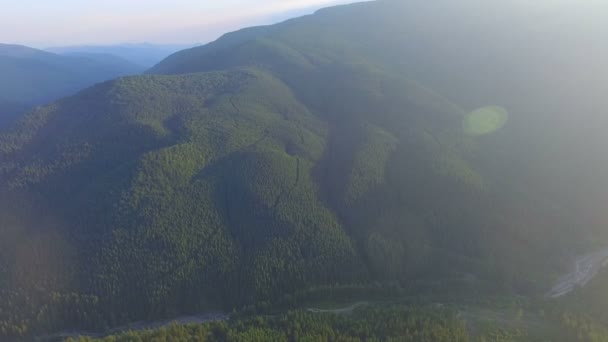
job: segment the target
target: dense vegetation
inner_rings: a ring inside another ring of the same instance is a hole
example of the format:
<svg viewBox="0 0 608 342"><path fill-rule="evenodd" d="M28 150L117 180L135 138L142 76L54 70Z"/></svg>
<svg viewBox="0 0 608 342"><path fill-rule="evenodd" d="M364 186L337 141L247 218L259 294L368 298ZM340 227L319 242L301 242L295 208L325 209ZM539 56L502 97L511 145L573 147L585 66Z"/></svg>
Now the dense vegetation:
<svg viewBox="0 0 608 342"><path fill-rule="evenodd" d="M469 75L454 74L469 56L450 56L454 62L429 58L447 41L460 43L470 29L458 15L431 21L434 6L416 2L416 14L400 2L383 1L336 8L274 26L250 29L227 35L216 42L172 56L145 75L106 82L31 112L0 137L0 333L9 338L73 328L100 329L131 321L209 310L228 310L258 303L270 305L313 288L371 288L402 294L469 293L543 294L571 254L589 247L591 241L601 244L606 234L580 211L578 192L565 197L574 181L560 183L569 173L545 172L556 161L537 160L538 154L550 156L556 146L533 139L539 118L524 119L538 107L500 87L470 84ZM481 36L467 37L493 54L500 50ZM491 74L506 83L527 80L519 73ZM420 26L437 34L435 41L418 34ZM269 323L270 334L286 334ZM502 59L496 58L495 69L504 71ZM474 33L484 23L471 19Z"/></svg>
<svg viewBox="0 0 608 342"><path fill-rule="evenodd" d="M559 314L559 318L564 326L574 335L580 340L587 341L608 341L608 271L602 270L599 275L583 288L579 288L569 295L560 299L551 305L551 310Z"/></svg>
<svg viewBox="0 0 608 342"><path fill-rule="evenodd" d="M99 339L104 342L127 341L167 341L171 340L190 341L394 341L431 341L435 342L448 341L469 341L468 335L464 323L456 318L454 313L447 310L433 311L418 309L395 308L385 309L363 308L355 311L352 315L320 314L303 311L296 311L278 316L257 316L245 319L236 319L225 322L217 322L200 325L179 326L175 325L155 331L131 332ZM88 338L81 338L73 341L98 341Z"/></svg>
<svg viewBox="0 0 608 342"><path fill-rule="evenodd" d="M482 296L462 297L445 294L441 296L380 300L373 303L361 302L346 306L336 301L336 293L323 293L324 301L308 298L308 304L322 306L326 309L301 309L284 312L248 310L236 313L226 320L221 319L200 324L190 324L166 323L159 328L134 328L124 327L109 335L99 334L97 338L83 336L77 337L63 337L70 341L100 341L105 342L130 341L347 341L444 341L515 342L537 341L590 342L608 341L608 331L604 321L576 308L578 303L573 295L561 301L529 300L519 297L488 297Z"/></svg>
<svg viewBox="0 0 608 342"><path fill-rule="evenodd" d="M109 55L63 56L22 46L0 44L0 74L2 78L0 85L0 127L5 127L17 116L34 107L53 101L99 82L130 74L140 73L143 69L125 60Z"/></svg>
<svg viewBox="0 0 608 342"><path fill-rule="evenodd" d="M500 309L496 303L485 303L485 307L444 305L436 304L431 306L407 305L376 305L362 306L346 312L315 312L315 310L298 310L276 315L259 315L243 317L234 317L226 321L217 321L200 324L179 325L175 323L159 328L149 330L125 331L104 337L70 337L65 341L76 342L98 341L102 342L169 341L417 341L527 342L528 341L583 342L606 341L608 337L607 331L589 320L576 319L572 314L540 311L535 314L530 306L524 308L516 306L509 309Z"/></svg>

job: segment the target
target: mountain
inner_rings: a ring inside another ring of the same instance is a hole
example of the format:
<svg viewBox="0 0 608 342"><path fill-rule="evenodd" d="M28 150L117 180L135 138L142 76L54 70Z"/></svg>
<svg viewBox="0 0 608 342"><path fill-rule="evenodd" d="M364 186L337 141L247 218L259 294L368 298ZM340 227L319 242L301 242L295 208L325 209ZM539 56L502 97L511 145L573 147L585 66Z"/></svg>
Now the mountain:
<svg viewBox="0 0 608 342"><path fill-rule="evenodd" d="M192 47L192 45L178 45L141 43L143 44L129 44L90 46L76 46L54 47L46 49L47 51L64 55L97 55L101 54L117 56L145 68L150 68L168 56L180 50Z"/></svg>
<svg viewBox="0 0 608 342"><path fill-rule="evenodd" d="M73 52L62 54L65 56L71 57L82 58L86 59L107 65L108 67L112 66L118 69L128 67L139 70L144 71L147 67L139 65L124 58L114 55L106 53Z"/></svg>
<svg viewBox="0 0 608 342"><path fill-rule="evenodd" d="M502 294L538 297L545 293L573 255L607 242L596 200L602 193L603 157L593 153L599 130L576 122L602 123L602 99L586 103L596 92L600 74L588 69L601 60L602 50L586 63L573 64L558 52L570 52L580 36L598 40L583 27L569 33L570 41L552 35L554 22L540 20L538 13L522 11L518 4L435 1L380 1L336 7L276 25L247 29L225 35L214 43L173 54L143 75L108 81L33 111L0 136L0 327L7 337L75 328L97 329L130 321L210 310L229 310L249 305L265 307L315 298L319 292L363 297L378 291L409 296ZM552 80L586 78L585 92L575 83L551 83ZM586 133L588 145L577 140Z"/></svg>
<svg viewBox="0 0 608 342"><path fill-rule="evenodd" d="M131 63L113 56L62 56L24 46L0 44L0 72L3 76L3 80L0 84L0 127L4 126L16 116L36 106L41 105L71 94L95 83L125 75L138 73L144 70Z"/></svg>

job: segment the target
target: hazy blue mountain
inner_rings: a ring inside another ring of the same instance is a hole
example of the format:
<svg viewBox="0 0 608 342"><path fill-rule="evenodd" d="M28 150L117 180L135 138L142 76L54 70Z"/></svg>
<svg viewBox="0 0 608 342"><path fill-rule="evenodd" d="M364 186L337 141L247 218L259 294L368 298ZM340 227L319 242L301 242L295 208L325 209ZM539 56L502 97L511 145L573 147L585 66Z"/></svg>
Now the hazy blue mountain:
<svg viewBox="0 0 608 342"><path fill-rule="evenodd" d="M194 46L185 44L177 45L168 45L143 43L141 44L130 44L91 46L77 46L53 47L45 50L61 54L108 54L120 57L138 65L148 68L153 66L171 54L183 49Z"/></svg>
<svg viewBox="0 0 608 342"><path fill-rule="evenodd" d="M63 56L84 58L108 65L117 67L122 67L129 66L129 67L139 71L145 71L146 67L130 61L122 57L116 55L105 53L83 52L72 52L68 53L62 54Z"/></svg>
<svg viewBox="0 0 608 342"><path fill-rule="evenodd" d="M18 115L37 105L41 105L71 94L96 83L121 76L139 73L143 68L125 60L109 55L63 56L48 52L23 46L15 45L0 44L0 73L2 77L0 84L0 126L5 125Z"/></svg>

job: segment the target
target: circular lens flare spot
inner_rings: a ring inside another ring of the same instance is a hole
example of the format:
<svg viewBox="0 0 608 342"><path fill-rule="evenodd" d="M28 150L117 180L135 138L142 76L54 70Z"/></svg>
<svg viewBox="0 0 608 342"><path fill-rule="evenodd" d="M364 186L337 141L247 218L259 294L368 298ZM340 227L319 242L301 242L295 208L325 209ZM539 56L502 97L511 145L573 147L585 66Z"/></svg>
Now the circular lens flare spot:
<svg viewBox="0 0 608 342"><path fill-rule="evenodd" d="M500 129L508 121L508 113L505 108L497 106L488 106L476 110L466 115L463 125L466 134L476 136L490 134Z"/></svg>

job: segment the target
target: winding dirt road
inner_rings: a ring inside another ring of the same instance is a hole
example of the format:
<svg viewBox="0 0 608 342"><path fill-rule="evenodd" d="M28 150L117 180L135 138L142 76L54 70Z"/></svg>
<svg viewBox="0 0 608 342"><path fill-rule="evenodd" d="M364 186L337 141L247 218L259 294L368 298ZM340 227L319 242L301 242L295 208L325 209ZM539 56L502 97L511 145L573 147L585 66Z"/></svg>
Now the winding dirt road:
<svg viewBox="0 0 608 342"><path fill-rule="evenodd" d="M580 257L575 260L572 271L559 278L554 286L545 296L549 298L559 298L571 292L577 288L586 286L599 272L608 262L608 247L605 248L594 253L588 254Z"/></svg>
<svg viewBox="0 0 608 342"><path fill-rule="evenodd" d="M348 306L343 308L331 309L326 309L310 308L306 309L310 312L317 313L327 313L344 314L348 314L352 312L357 308L362 306L366 306L370 304L369 302L363 301L361 302L354 303Z"/></svg>

